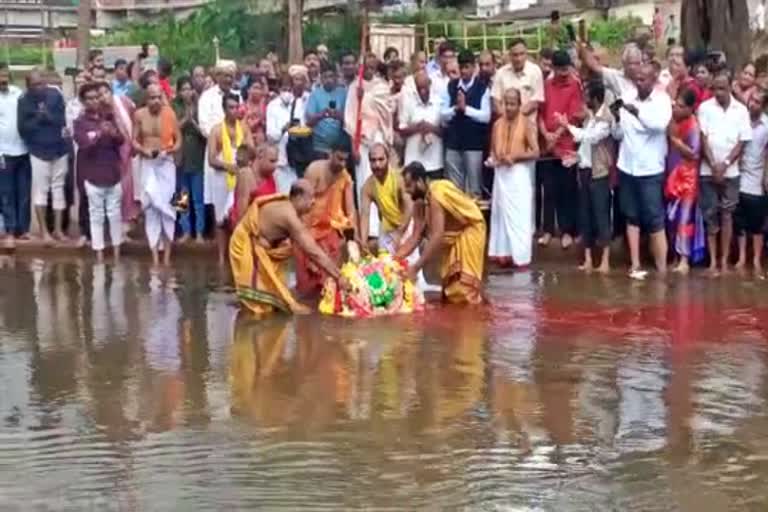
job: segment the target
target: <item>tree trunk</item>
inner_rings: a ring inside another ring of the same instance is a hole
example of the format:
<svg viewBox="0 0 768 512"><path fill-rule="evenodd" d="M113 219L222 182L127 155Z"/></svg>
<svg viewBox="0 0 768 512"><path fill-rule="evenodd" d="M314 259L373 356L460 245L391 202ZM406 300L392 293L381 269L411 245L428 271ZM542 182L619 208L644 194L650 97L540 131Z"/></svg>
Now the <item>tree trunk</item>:
<svg viewBox="0 0 768 512"><path fill-rule="evenodd" d="M683 0L681 7L681 42L686 48L693 49L698 48L702 49L723 51L726 55L729 67L735 70L751 59L751 36L749 28L749 12L746 0Z"/></svg>
<svg viewBox="0 0 768 512"><path fill-rule="evenodd" d="M91 9L91 0L80 0L78 9L77 48L77 63L80 68L84 68L87 65L88 55L90 48Z"/></svg>
<svg viewBox="0 0 768 512"><path fill-rule="evenodd" d="M302 20L303 16L303 0L288 0L288 42L289 52L288 59L290 64L299 64L303 62Z"/></svg>

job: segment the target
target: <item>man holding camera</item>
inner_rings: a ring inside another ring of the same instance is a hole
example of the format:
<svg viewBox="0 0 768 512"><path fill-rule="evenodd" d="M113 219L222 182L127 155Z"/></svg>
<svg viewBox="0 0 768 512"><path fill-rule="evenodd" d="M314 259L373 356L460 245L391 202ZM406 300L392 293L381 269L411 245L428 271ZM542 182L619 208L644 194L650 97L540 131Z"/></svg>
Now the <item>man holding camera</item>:
<svg viewBox="0 0 768 512"><path fill-rule="evenodd" d="M334 142L344 134L343 127L343 118L347 93L346 88L338 83L338 77L334 66L326 61L321 61L321 79L322 87L315 88L310 95L305 113L307 126L313 129L313 148L316 159L326 159Z"/></svg>
<svg viewBox="0 0 768 512"><path fill-rule="evenodd" d="M666 272L667 245L665 230L665 214L663 198L664 175L667 150L667 138L666 131L672 116L671 101L665 92L654 90L655 74L653 67L649 64L640 67L635 80L636 92L628 91L618 100L611 105L611 111L619 121L615 126L614 135L620 142L618 165L620 180L619 190L621 207L627 223L626 232L631 258L630 278L643 279L647 273L641 269L639 248L641 227L650 235L651 248L657 270L661 273Z"/></svg>

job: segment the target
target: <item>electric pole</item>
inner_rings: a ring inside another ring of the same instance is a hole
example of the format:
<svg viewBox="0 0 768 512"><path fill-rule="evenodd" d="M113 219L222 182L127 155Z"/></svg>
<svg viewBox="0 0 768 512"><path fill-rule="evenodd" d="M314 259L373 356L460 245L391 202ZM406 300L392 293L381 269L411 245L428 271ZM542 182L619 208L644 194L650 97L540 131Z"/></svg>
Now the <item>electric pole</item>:
<svg viewBox="0 0 768 512"><path fill-rule="evenodd" d="M77 45L77 64L81 69L86 67L90 45L91 13L91 6L92 0L79 0L78 11Z"/></svg>

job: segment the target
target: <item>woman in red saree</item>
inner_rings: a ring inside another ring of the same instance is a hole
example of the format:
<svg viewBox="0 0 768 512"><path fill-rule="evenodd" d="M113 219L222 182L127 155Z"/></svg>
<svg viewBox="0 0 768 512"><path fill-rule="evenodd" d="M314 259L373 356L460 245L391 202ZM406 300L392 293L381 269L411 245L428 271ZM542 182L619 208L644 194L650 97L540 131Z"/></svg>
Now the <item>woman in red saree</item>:
<svg viewBox="0 0 768 512"><path fill-rule="evenodd" d="M705 235L702 214L696 203L698 190L699 167L701 155L700 130L697 120L693 113L697 98L695 92L685 88L678 96L673 108L673 120L668 127L669 149L667 163L667 179L665 189L665 195L668 201L667 208L667 217L668 229L671 246L679 259L674 271L687 274L691 262L695 263L703 259L705 252Z"/></svg>

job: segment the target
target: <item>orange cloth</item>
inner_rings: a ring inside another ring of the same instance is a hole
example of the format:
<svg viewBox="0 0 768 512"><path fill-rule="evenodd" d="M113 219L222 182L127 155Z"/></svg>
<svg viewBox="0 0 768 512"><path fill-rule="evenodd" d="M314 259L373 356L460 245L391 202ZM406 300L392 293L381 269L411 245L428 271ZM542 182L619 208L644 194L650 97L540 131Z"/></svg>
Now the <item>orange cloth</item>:
<svg viewBox="0 0 768 512"><path fill-rule="evenodd" d="M171 106L163 105L160 112L160 133L161 147L165 150L169 150L175 147L176 143L177 124L177 118Z"/></svg>
<svg viewBox="0 0 768 512"><path fill-rule="evenodd" d="M345 199L347 188L353 186L352 178L347 171L343 171L322 195L316 196L312 209L305 217L304 222L308 227L313 238L333 261L339 264L341 256L341 245L344 239L343 231L352 228L352 223L345 209ZM305 252L299 248L295 247L297 289L301 295L317 294L321 291L325 281L326 274L315 265Z"/></svg>
<svg viewBox="0 0 768 512"><path fill-rule="evenodd" d="M519 114L514 120L510 121L504 116L500 117L495 123L493 127L491 142L491 146L494 159L498 162L502 160L508 160L526 150L526 126L527 120L523 115Z"/></svg>

